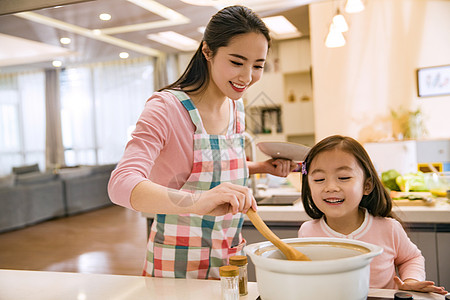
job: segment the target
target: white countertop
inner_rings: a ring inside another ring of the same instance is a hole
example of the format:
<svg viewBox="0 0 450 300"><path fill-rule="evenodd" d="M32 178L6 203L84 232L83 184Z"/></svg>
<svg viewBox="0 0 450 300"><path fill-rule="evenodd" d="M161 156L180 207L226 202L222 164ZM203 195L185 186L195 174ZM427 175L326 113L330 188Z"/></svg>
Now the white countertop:
<svg viewBox="0 0 450 300"><path fill-rule="evenodd" d="M220 282L215 280L176 279L164 278L154 278L139 276L132 276L52 272L34 271L0 270L0 299L11 300L87 300L132 300L147 299L170 300L174 299L193 300L220 300L221 294ZM240 300L255 300L258 296L257 283L249 282L249 294L240 298ZM370 289L369 296L392 297L397 290L386 290ZM415 300L425 299L442 300L445 296L428 293L413 293Z"/></svg>
<svg viewBox="0 0 450 300"><path fill-rule="evenodd" d="M450 224L450 204L443 198L437 201L436 205L432 206L394 206L393 210L402 221L406 223L443 223ZM273 221L276 222L303 222L311 219L306 213L301 202L300 201L291 206L258 206L258 213L264 221L269 222ZM155 214L142 213L142 216L149 218L153 218ZM248 221L250 220L246 217Z"/></svg>
<svg viewBox="0 0 450 300"><path fill-rule="evenodd" d="M393 210L402 221L406 223L445 223L450 224L450 204L444 200L440 200L433 206L394 206ZM277 221L294 222L310 220L311 219L306 213L301 202L297 202L292 206L258 206L258 213L264 221Z"/></svg>

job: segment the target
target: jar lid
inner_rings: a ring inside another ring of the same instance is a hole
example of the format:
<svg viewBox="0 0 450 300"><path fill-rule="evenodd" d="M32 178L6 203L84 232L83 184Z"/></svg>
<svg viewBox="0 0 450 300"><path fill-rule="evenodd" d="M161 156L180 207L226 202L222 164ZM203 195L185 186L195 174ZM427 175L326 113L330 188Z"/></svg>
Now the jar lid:
<svg viewBox="0 0 450 300"><path fill-rule="evenodd" d="M237 255L229 258L229 264L232 265L238 266L242 266L246 264L247 264L247 256L241 255Z"/></svg>
<svg viewBox="0 0 450 300"><path fill-rule="evenodd" d="M394 300L413 300L413 295L407 292L396 292L394 296Z"/></svg>
<svg viewBox="0 0 450 300"><path fill-rule="evenodd" d="M223 266L219 268L219 272L220 276L231 277L240 275L239 274L239 270L237 266Z"/></svg>

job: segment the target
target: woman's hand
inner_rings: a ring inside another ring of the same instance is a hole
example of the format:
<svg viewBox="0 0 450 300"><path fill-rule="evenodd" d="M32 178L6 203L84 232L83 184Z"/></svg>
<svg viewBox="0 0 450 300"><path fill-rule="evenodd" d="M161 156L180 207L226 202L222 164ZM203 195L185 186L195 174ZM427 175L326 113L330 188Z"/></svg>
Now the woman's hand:
<svg viewBox="0 0 450 300"><path fill-rule="evenodd" d="M251 206L256 212L257 206L256 201L248 188L246 187L230 183L223 183L210 190L197 194L193 194L194 200L193 212L202 215L211 215L215 216L224 215L228 213L232 213L235 214L239 212L246 213Z"/></svg>
<svg viewBox="0 0 450 300"><path fill-rule="evenodd" d="M267 173L275 176L284 177L288 176L290 172L292 172L298 165L294 161L285 159L271 159L261 162L248 162L248 166L249 168L250 174L263 173Z"/></svg>
<svg viewBox="0 0 450 300"><path fill-rule="evenodd" d="M400 290L416 291L421 292L432 292L440 294L445 295L448 293L445 289L444 287L437 287L433 281L419 281L412 279L407 279L403 282L399 277L395 276L394 280Z"/></svg>

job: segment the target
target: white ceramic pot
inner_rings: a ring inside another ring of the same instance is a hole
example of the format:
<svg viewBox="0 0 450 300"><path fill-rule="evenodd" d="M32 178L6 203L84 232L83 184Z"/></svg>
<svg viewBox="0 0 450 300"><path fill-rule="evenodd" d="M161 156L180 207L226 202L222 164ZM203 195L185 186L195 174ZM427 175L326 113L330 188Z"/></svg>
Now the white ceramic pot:
<svg viewBox="0 0 450 300"><path fill-rule="evenodd" d="M375 245L355 240L334 238L295 238L282 240L310 257L311 261L288 261L284 256L270 241L247 245L244 250L251 259L255 266L257 284L261 299L266 300L322 300L326 299L341 300L365 300L369 289L370 263L374 257L382 253L383 249Z"/></svg>

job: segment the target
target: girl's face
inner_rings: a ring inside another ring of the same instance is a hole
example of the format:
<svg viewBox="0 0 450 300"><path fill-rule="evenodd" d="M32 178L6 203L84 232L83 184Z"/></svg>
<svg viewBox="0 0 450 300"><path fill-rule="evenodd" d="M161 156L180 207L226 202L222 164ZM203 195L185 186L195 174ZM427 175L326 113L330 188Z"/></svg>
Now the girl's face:
<svg viewBox="0 0 450 300"><path fill-rule="evenodd" d="M371 191L371 186L370 181L365 179L363 170L353 155L338 149L320 152L312 161L308 171L308 182L314 204L324 213L328 224L333 221L354 222L359 217L358 208L363 195L368 195Z"/></svg>
<svg viewBox="0 0 450 300"><path fill-rule="evenodd" d="M213 57L207 46L203 45L203 52L208 61L211 79L210 82L211 88L215 88L222 96L226 96L234 100L240 99L243 95L246 89L261 78L268 49L268 42L264 35L259 33L247 33L233 37L227 46L218 48L215 56Z"/></svg>

